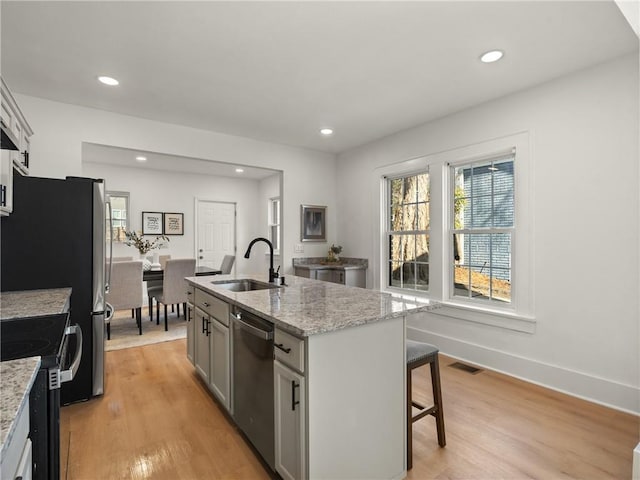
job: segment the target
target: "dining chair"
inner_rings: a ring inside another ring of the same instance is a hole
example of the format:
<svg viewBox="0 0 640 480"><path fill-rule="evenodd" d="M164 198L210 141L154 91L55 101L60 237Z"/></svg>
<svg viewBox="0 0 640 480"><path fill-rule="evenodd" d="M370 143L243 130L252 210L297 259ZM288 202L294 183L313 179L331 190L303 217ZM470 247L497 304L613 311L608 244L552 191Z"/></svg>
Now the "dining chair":
<svg viewBox="0 0 640 480"><path fill-rule="evenodd" d="M105 299L114 311L129 309L134 309L136 320L140 335L142 335L141 313L143 301L142 286L143 262L139 260L133 261L123 261L113 263L112 268L110 288L108 293L106 293ZM110 323L111 316L107 316L107 338L110 339Z"/></svg>
<svg viewBox="0 0 640 480"><path fill-rule="evenodd" d="M134 257L130 256L123 256L121 257L111 257L112 263L127 261L132 261ZM131 315L131 319L135 317L135 311L136 310L132 309Z"/></svg>
<svg viewBox="0 0 640 480"><path fill-rule="evenodd" d="M231 255L225 255L222 261L220 269L222 274L227 274L231 273L231 270L235 260L235 256Z"/></svg>
<svg viewBox="0 0 640 480"><path fill-rule="evenodd" d="M167 260L163 276L163 282L162 286L158 286L148 289L148 295L155 299L157 303L156 314L156 323L159 324L159 306L162 302L164 306L164 313L165 331L168 331L167 309L167 305L178 304L177 314L179 318L180 312L179 305L183 304L185 315L186 315L187 290L184 278L194 276L196 260L192 258L187 259L171 259Z"/></svg>
<svg viewBox="0 0 640 480"><path fill-rule="evenodd" d="M157 287L161 287L163 283L163 279L158 280L149 280L145 283L147 283L147 292L151 288ZM164 271L166 264L167 260L171 259L171 255L159 255L159 262L162 270ZM151 295L148 295L148 305L150 321L154 320L153 319L153 299Z"/></svg>

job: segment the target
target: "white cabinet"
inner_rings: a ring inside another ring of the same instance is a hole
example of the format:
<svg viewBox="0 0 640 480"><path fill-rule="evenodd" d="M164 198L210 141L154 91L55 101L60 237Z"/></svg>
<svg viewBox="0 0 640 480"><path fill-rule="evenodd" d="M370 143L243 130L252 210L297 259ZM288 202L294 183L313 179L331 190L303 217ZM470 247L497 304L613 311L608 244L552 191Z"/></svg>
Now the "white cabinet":
<svg viewBox="0 0 640 480"><path fill-rule="evenodd" d="M196 323L195 318L195 308L192 303L188 302L187 303L186 319L187 321L187 357L190 362L195 366L195 344L196 332L195 327Z"/></svg>
<svg viewBox="0 0 640 480"><path fill-rule="evenodd" d="M0 122L2 130L2 150L0 170L0 216L10 214L13 209L13 179L14 171L22 175L29 175L30 138L33 132L4 81L0 77ZM9 150L9 144L16 148Z"/></svg>
<svg viewBox="0 0 640 480"><path fill-rule="evenodd" d="M209 326L210 322L209 315L198 307L195 307L195 342L194 346L195 368L197 372L208 385L210 380L210 342L209 337L210 333Z"/></svg>
<svg viewBox="0 0 640 480"><path fill-rule="evenodd" d="M275 468L284 480L298 480L306 478L306 444L305 421L306 416L305 377L275 359L274 364L275 451Z"/></svg>
<svg viewBox="0 0 640 480"><path fill-rule="evenodd" d="M216 319L210 316L210 351L211 355L210 376L210 388L227 410L231 411L230 392L230 338L229 327L224 325Z"/></svg>
<svg viewBox="0 0 640 480"><path fill-rule="evenodd" d="M14 479L31 480L32 476L32 450L31 441L28 437L29 433L29 404L28 399L21 408L15 420L15 430L7 445L3 446L3 454L1 459L0 474L0 478L5 479Z"/></svg>
<svg viewBox="0 0 640 480"><path fill-rule="evenodd" d="M206 383L209 388L224 407L231 413L231 351L229 321L229 305L225 302L206 292L196 288L193 294L194 305L192 307L196 321L192 321L193 325L187 328L188 337L190 329L193 328L194 346L194 363L196 370ZM190 353L190 347L189 340L187 340L187 357Z"/></svg>
<svg viewBox="0 0 640 480"><path fill-rule="evenodd" d="M4 80L2 79L0 87L1 102L2 106L0 111L1 115L0 120L5 131L17 148L17 150L9 150L11 159L14 165L19 172L24 175L28 175L29 171L30 138L33 132L17 104Z"/></svg>
<svg viewBox="0 0 640 480"><path fill-rule="evenodd" d="M9 150L2 150L0 158L1 163L0 166L0 215L7 215L11 213L13 209L13 165Z"/></svg>

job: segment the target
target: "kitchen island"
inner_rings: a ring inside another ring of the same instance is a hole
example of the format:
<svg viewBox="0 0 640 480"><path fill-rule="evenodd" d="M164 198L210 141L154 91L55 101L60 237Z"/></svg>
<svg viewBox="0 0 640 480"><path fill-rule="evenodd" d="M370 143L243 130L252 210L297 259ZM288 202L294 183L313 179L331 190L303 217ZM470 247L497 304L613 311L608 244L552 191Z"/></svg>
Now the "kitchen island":
<svg viewBox="0 0 640 480"><path fill-rule="evenodd" d="M40 364L40 356L19 359L0 362L0 376L2 380L2 387L0 391L0 478L15 478L23 471L31 472L31 442L28 438L29 432L29 393L34 383Z"/></svg>
<svg viewBox="0 0 640 480"><path fill-rule="evenodd" d="M238 292L227 289L235 277L228 275L214 278L187 277L191 289L192 309L211 309L213 303L219 313L238 307L273 324L275 352L275 469L284 478L403 478L406 473L405 323L407 315L438 307L430 302L408 302L385 293L292 276L286 276L286 285L276 288ZM226 390L220 388L221 361L211 363L207 382L217 398L221 400L233 418L233 384ZM201 326L192 316L193 334L210 330L224 314L212 313ZM211 341L209 361L215 362L214 357L226 343ZM206 343L191 341L192 358L199 358L197 349ZM264 276L243 275L241 278L267 282ZM233 366L226 356L230 371L240 366ZM226 378L234 378L228 371Z"/></svg>

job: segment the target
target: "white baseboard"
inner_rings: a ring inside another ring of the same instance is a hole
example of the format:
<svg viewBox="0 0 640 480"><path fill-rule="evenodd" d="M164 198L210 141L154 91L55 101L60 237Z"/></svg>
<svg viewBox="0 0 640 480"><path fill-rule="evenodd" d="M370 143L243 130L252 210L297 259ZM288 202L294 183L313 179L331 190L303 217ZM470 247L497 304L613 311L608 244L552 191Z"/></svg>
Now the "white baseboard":
<svg viewBox="0 0 640 480"><path fill-rule="evenodd" d="M407 337L414 340L427 342L438 346L442 353L460 360L485 368L502 373L570 395L635 415L640 415L640 388L628 385L554 365L527 358L453 338L407 326Z"/></svg>

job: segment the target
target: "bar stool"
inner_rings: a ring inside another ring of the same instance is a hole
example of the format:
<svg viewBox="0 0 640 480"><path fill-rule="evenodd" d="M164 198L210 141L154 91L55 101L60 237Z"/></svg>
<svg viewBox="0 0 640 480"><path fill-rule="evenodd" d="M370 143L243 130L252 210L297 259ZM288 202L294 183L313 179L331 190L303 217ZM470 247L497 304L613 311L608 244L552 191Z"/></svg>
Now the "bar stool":
<svg viewBox="0 0 640 480"><path fill-rule="evenodd" d="M438 351L437 347L426 343L409 340L406 340L407 402L407 470L412 469L412 423L427 415L431 415L435 417L437 429L438 443L442 448L446 445L444 421L442 403L440 375L439 370ZM412 385L411 374L412 370L426 364L430 364L431 375L434 404L432 407L428 408L412 400ZM414 416L412 413L412 406L422 410Z"/></svg>

